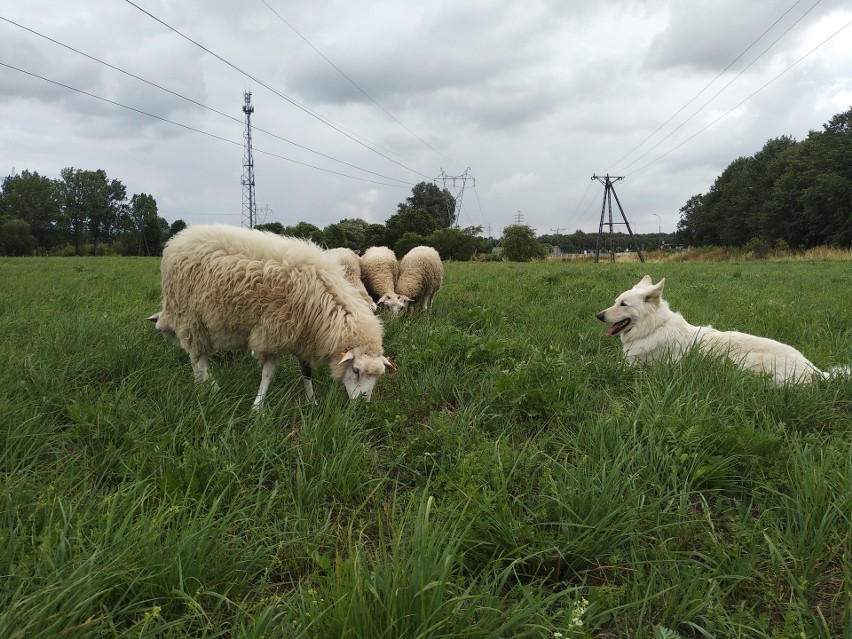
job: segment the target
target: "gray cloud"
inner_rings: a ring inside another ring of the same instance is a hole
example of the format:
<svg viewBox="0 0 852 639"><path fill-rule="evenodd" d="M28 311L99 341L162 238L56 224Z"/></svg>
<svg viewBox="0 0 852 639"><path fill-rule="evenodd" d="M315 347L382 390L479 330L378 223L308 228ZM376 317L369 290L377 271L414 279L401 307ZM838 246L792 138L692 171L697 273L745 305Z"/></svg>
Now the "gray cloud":
<svg viewBox="0 0 852 639"><path fill-rule="evenodd" d="M590 175L629 166L618 195L643 232L661 216L664 229L673 230L678 210L690 196L705 190L732 159L758 151L768 138L788 134L801 138L843 109L843 96L852 95L852 52L840 36L690 142L682 142L734 106L826 36L827 22L852 19L839 0L825 0L758 64L698 114L690 107L633 153L618 161L679 109L785 9L770 3L630 1L593 4L543 0L521 4L497 0L417 5L380 0L366 4L321 1L295 7L278 0L266 1L411 131L403 129L350 84L261 3L144 0L142 7L258 79L252 80L126 4L99 0L71 5L47 0L37 3L13 3L0 14L236 118L234 123L0 22L0 61L235 142L231 144L78 94L0 67L0 173L29 168L56 178L61 167L102 168L134 192L152 193L167 220L240 222L243 90L253 92L254 125L355 166L337 163L255 130L255 148L327 169L321 171L263 153L255 153L258 204L272 208L270 219L290 223L305 219L323 227L346 216L384 223L417 182L446 173L457 176L470 166L477 190L466 194L462 223L491 224L495 233L519 210L541 233L555 227L597 229L599 206ZM261 86L264 82L348 132L342 134ZM656 148L648 148L689 117L687 124ZM357 167L408 182L401 187Z"/></svg>

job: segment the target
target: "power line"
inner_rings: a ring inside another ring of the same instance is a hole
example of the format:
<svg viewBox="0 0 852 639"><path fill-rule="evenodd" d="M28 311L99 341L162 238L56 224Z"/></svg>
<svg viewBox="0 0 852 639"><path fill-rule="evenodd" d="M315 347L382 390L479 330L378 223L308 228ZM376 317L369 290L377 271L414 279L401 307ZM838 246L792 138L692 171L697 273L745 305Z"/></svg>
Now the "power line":
<svg viewBox="0 0 852 639"><path fill-rule="evenodd" d="M4 21L41 38L125 75L220 116L242 125L242 120L231 115L213 108L142 77L68 45L53 38L2 16L0 16L0 20ZM309 147L288 139L275 133L253 125L253 129L296 147L332 161L375 176L409 185L408 181L390 177L339 159Z"/></svg>
<svg viewBox="0 0 852 639"><path fill-rule="evenodd" d="M266 0L260 0L266 7L322 58L354 87L397 124L432 151L453 162L453 160L427 142L413 131L390 112L370 95L357 83L312 43L289 22L274 9L269 4Z"/></svg>
<svg viewBox="0 0 852 639"><path fill-rule="evenodd" d="M358 139L352 134L330 120L303 105L224 58L165 22L130 0L124 1L163 26L243 75L286 101L322 123L374 153L399 166L415 174L428 179L432 179L426 175L397 161Z"/></svg>
<svg viewBox="0 0 852 639"><path fill-rule="evenodd" d="M803 60L851 25L852 21L849 21L815 47L802 56L741 101L706 125L691 136L687 138L677 145L646 164L634 170L634 173L638 173L679 148L699 135L717 122L725 117L760 92Z"/></svg>
<svg viewBox="0 0 852 639"><path fill-rule="evenodd" d="M571 228L579 217L585 217L594 200L590 199L584 210L580 213L580 207L582 206L590 192L593 182L589 181L583 195L577 204L572 215L566 223L566 228Z"/></svg>
<svg viewBox="0 0 852 639"><path fill-rule="evenodd" d="M118 102L40 75L0 61L0 65L7 68L61 87L136 113L151 118L234 145L243 147L243 143L239 142L154 114ZM261 153L299 165L339 176L379 185L396 187L403 186L399 184L389 184L343 173L314 165L260 149L255 149L256 153ZM406 186L413 186L409 182Z"/></svg>
<svg viewBox="0 0 852 639"><path fill-rule="evenodd" d="M750 63L700 107L689 117L677 127L642 154L624 167L626 169L633 165L673 135L691 120L734 82L738 79L782 38L794 27L814 8L822 1L817 0L810 8L782 33L762 52Z"/></svg>
<svg viewBox="0 0 852 639"><path fill-rule="evenodd" d="M490 227L490 225L487 221L479 199L478 192L474 181L473 189L476 201L485 227Z"/></svg>
<svg viewBox="0 0 852 639"><path fill-rule="evenodd" d="M693 102L741 58L781 20L794 8L803 0L796 0L796 2L791 6L765 30L720 72L688 101L644 139L611 164L616 165L638 149L655 135Z"/></svg>

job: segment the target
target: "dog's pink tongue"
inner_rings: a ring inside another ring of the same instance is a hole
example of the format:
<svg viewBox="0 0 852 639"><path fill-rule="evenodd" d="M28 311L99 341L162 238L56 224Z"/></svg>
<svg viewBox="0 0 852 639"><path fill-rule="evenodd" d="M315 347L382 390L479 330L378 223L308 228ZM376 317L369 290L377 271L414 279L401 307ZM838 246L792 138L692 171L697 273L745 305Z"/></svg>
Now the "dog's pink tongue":
<svg viewBox="0 0 852 639"><path fill-rule="evenodd" d="M616 324L609 327L606 332L606 336L612 336L618 328L618 324Z"/></svg>

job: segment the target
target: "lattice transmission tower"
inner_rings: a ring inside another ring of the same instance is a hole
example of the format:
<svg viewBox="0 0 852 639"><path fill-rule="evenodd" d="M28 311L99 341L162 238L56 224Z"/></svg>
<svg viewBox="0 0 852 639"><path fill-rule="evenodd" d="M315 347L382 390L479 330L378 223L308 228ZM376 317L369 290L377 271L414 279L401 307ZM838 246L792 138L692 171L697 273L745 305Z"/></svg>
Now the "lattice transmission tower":
<svg viewBox="0 0 852 639"><path fill-rule="evenodd" d="M634 237L629 223L613 186L613 182L623 180L624 176L609 176L608 174L602 177L594 174L590 179L597 180L605 186L602 205L600 222L595 254L595 262L599 262L600 246L608 208L608 222L610 239L609 243L610 255L610 261L614 262L615 258L613 230L614 225L624 224L626 227L633 245L640 259L644 264L644 258ZM622 218L624 222L614 222L612 214L612 197L615 197L616 202Z"/></svg>
<svg viewBox="0 0 852 639"><path fill-rule="evenodd" d="M242 108L245 115L244 150L242 181L243 191L242 226L250 228L254 227L257 221L256 212L255 183L251 128L251 115L255 109L251 103L251 92L244 92L244 104Z"/></svg>
<svg viewBox="0 0 852 639"><path fill-rule="evenodd" d="M475 186L475 178L470 175L470 168L469 166L461 176L449 176L441 168L441 174L433 180L436 183L440 180L445 191L449 183L455 189L460 182L460 188L458 188L455 198L455 210L447 212L450 218L451 226L458 227L458 221L460 216L465 188L468 180Z"/></svg>

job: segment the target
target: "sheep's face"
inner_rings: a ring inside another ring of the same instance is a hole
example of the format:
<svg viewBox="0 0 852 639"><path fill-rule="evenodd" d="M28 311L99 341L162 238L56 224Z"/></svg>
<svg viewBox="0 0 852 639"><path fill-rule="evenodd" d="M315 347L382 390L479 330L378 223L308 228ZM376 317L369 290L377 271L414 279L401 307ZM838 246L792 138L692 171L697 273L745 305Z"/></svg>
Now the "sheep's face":
<svg viewBox="0 0 852 639"><path fill-rule="evenodd" d="M395 315L405 308L405 303L400 295L394 294L385 294L377 302L377 306L389 309Z"/></svg>
<svg viewBox="0 0 852 639"><path fill-rule="evenodd" d="M381 354L373 354L362 352L357 347L342 354L340 361L331 364L332 375L343 383L351 400L364 394L369 402L372 392L377 380L389 369L397 368L388 358Z"/></svg>

